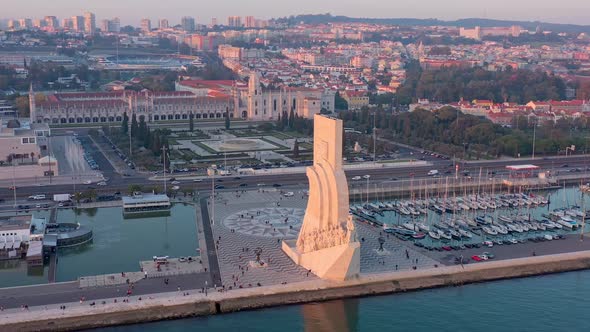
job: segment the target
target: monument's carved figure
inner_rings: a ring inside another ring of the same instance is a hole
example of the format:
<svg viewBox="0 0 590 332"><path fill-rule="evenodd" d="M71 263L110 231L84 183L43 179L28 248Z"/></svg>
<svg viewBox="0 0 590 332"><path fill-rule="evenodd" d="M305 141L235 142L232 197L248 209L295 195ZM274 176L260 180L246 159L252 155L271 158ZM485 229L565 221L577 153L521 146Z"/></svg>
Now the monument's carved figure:
<svg viewBox="0 0 590 332"><path fill-rule="evenodd" d="M359 273L360 263L360 245L357 240L352 216L349 215L349 197L347 181L342 165L342 150L343 128L342 121L317 114L314 118L314 166L306 168L309 181L309 199L302 227L298 238L294 246L288 241L284 241L283 246L284 251L297 263L311 270L322 278L342 280L355 276Z"/></svg>

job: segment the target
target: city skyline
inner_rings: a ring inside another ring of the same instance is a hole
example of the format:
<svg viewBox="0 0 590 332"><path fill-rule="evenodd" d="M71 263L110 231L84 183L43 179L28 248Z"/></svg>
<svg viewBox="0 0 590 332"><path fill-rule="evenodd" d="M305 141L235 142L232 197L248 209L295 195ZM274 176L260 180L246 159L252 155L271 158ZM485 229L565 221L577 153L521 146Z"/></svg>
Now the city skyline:
<svg viewBox="0 0 590 332"><path fill-rule="evenodd" d="M213 17L224 23L227 17L235 15L244 16L251 15L262 18L273 18L300 14L327 13L355 17L394 18L404 17L411 18L436 18L444 20L452 20L471 17L497 19L579 24L590 25L590 19L587 15L581 14L590 10L590 3L581 3L575 0L563 0L559 6L547 0L536 1L524 0L517 3L506 0L495 1L493 5L481 1L451 0L444 3L431 0L418 0L409 5L392 3L379 0L367 0L361 4L352 0L345 0L334 3L327 1L319 3L309 0L302 0L295 3L284 3L280 7L272 6L271 0L254 0L247 3L230 0L224 0L209 4L204 8L188 0L173 0L165 5L153 0L130 0L123 3L112 0L105 0L98 4L88 4L70 0L54 0L51 4L38 0L33 0L24 4L15 3L4 9L0 19L23 17L38 17L49 15L68 17L87 11L94 12L98 18L120 17L123 25L139 26L141 18L149 18L153 20L166 18L174 25L179 23L182 16L194 16L199 23L208 24Z"/></svg>

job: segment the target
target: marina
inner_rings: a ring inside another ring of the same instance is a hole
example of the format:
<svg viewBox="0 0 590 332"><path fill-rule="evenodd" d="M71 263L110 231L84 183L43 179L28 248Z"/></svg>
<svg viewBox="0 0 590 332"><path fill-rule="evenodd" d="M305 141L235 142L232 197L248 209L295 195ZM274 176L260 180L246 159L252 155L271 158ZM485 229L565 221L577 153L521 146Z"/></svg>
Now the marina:
<svg viewBox="0 0 590 332"><path fill-rule="evenodd" d="M361 221L381 229L386 233L428 251L459 251L474 248L515 245L530 242L543 242L563 239L566 235L577 234L581 236L588 231L585 220L587 206L583 197L583 192L574 187L548 191L522 191L515 193L495 193L494 191L469 193L459 196L455 193L451 196L444 190L430 197L428 191L412 193L409 199L391 200L377 200L359 204L351 204L350 211ZM480 255L473 260L486 260L491 258ZM465 262L471 258L465 257Z"/></svg>

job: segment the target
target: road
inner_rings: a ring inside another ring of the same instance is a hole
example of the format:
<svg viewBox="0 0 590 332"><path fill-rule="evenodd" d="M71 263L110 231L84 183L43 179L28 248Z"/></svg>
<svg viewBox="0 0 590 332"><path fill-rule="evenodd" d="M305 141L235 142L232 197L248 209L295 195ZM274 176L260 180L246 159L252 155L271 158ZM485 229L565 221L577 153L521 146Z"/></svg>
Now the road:
<svg viewBox="0 0 590 332"><path fill-rule="evenodd" d="M18 308L22 305L35 306L52 305L50 304L77 302L83 297L88 301L112 298L119 298L119 300L125 297L128 287L127 285L107 286L93 288L79 289L77 281L64 283L48 284L22 287L6 288L0 289L0 306L7 308ZM211 285L210 275L206 272L201 273L166 277L170 280L168 284L164 284L164 278L150 278L141 280L134 284L132 295L134 296L176 291L179 287L183 290L198 290L205 286L205 280Z"/></svg>
<svg viewBox="0 0 590 332"><path fill-rule="evenodd" d="M477 176L481 168L483 175L492 170L498 174L506 174L505 167L511 165L535 164L543 170L550 170L562 172L568 172L575 168L581 168L585 173L590 165L588 156L569 156L567 157L529 160L531 159L469 162L460 164L461 172L467 170L473 176ZM357 170L349 170L345 172L349 179L355 176L371 175L371 182L387 181L392 182L399 181L413 177L417 179L425 179L429 170L436 169L444 176L454 176L454 166L452 161L446 160L434 160L431 166L414 166ZM248 175L237 177L229 176L216 179L216 185L223 185L225 190L234 190L241 188L239 184L245 184L248 188L255 187L259 184L270 186L274 184L280 184L284 186L296 185L307 186L307 179L305 173L297 173L295 174ZM129 186L133 184L141 185L148 188L152 186L162 186L162 182L148 181L145 176L137 175L130 177L122 177L113 172L107 186L83 185L76 185L76 191L94 189L99 193L110 194L119 191L123 193L128 191ZM21 198L36 194L45 194L49 196L55 194L75 192L72 184L59 184L48 186L30 186L17 188L17 196ZM178 179L181 188L189 187L195 191L209 191L212 183L208 180L196 183L191 180ZM0 199L5 199L7 204L12 202L13 192L5 187L0 189Z"/></svg>

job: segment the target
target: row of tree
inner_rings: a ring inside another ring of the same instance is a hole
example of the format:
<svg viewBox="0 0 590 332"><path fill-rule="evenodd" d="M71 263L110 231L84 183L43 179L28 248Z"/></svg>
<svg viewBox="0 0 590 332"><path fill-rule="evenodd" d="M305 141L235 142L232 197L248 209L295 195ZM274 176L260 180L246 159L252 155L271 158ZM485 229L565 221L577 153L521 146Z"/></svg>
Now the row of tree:
<svg viewBox="0 0 590 332"><path fill-rule="evenodd" d="M285 110L282 115L280 113L275 125L276 129L280 131L287 130L297 131L297 132L308 135L313 135L313 122L312 120L301 117L292 110L288 114Z"/></svg>
<svg viewBox="0 0 590 332"><path fill-rule="evenodd" d="M505 155L514 157L531 155L533 151L533 136L535 143L535 155L548 155L564 153L567 146L575 145L578 151L585 151L590 149L590 141L587 137L590 132L590 121L586 118L539 122L531 120L524 116L514 118L512 126L508 127L495 124L485 118L464 114L452 107L445 107L435 112L423 110L417 110L413 112L395 113L378 112L370 113L366 110L353 112L340 112L339 116L344 122L344 126L368 134L372 134L373 126L378 130L378 136L425 149L449 155L463 156L471 158L493 158Z"/></svg>
<svg viewBox="0 0 590 332"><path fill-rule="evenodd" d="M445 67L435 70L423 70L417 60L407 64L407 77L405 82L398 90L396 94L398 104L406 105L421 98L444 103L455 102L461 100L487 99L496 102L505 102L526 103L530 101L545 100L565 100L566 83L560 78L542 71L533 71L521 69L514 70L511 66L499 71L489 71L479 67L468 68L462 67Z"/></svg>

